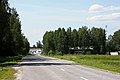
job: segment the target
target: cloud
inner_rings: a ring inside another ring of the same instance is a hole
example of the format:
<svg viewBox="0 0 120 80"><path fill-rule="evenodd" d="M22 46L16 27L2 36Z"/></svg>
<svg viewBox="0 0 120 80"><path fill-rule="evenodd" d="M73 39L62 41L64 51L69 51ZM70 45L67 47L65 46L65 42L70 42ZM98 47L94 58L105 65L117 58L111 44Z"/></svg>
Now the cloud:
<svg viewBox="0 0 120 80"><path fill-rule="evenodd" d="M90 18L89 19L89 20L96 21L103 21L116 20L120 19L120 13L111 13L113 14L101 15L94 16Z"/></svg>
<svg viewBox="0 0 120 80"><path fill-rule="evenodd" d="M91 6L90 5L89 12L98 12L107 11L116 10L120 10L120 6L104 6L97 4L95 4Z"/></svg>
<svg viewBox="0 0 120 80"><path fill-rule="evenodd" d="M96 4L92 5L89 9L89 12L95 12L99 11L104 10L104 7L100 5Z"/></svg>

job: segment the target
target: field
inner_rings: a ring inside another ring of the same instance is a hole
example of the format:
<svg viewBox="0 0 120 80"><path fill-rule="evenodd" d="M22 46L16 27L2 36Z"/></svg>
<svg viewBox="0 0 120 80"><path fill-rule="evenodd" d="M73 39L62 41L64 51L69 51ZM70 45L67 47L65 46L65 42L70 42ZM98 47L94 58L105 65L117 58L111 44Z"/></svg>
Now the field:
<svg viewBox="0 0 120 80"><path fill-rule="evenodd" d="M78 64L89 66L98 68L103 69L108 71L117 72L115 73L120 73L120 56L116 56L104 55L66 55L62 56L52 56L52 57L68 60L73 61Z"/></svg>

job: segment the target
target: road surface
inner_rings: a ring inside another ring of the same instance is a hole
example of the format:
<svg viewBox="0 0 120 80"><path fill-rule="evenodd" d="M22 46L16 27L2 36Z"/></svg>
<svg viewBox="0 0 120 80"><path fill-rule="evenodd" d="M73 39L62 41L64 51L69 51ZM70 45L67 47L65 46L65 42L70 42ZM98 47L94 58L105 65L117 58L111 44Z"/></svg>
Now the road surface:
<svg viewBox="0 0 120 80"><path fill-rule="evenodd" d="M98 69L94 69L86 67L79 65L77 65L69 61L62 60L58 59L51 58L40 56L34 55L36 56L29 56L25 57L22 59L23 61L20 68L20 72L19 76L20 75L18 80L120 80L120 76L119 74L115 74L108 72L103 71Z"/></svg>

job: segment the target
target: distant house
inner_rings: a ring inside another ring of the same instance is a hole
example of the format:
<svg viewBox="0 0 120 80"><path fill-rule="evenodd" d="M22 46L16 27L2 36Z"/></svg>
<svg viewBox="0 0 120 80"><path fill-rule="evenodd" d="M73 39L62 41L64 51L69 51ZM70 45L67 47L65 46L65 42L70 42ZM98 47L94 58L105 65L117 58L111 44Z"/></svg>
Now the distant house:
<svg viewBox="0 0 120 80"><path fill-rule="evenodd" d="M30 48L29 53L30 54L39 54L37 53L41 54L42 53L42 49L38 48Z"/></svg>
<svg viewBox="0 0 120 80"><path fill-rule="evenodd" d="M110 55L119 55L119 52L110 52Z"/></svg>
<svg viewBox="0 0 120 80"><path fill-rule="evenodd" d="M69 53L84 53L91 54L93 52L93 48L92 47L88 48L85 48L84 52L83 49L79 47L75 47L77 48L69 48Z"/></svg>

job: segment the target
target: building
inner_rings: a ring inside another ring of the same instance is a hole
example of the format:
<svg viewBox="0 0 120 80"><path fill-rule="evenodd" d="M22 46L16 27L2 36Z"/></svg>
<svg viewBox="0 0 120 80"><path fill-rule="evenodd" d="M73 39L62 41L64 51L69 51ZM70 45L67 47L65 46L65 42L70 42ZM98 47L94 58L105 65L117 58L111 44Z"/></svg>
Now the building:
<svg viewBox="0 0 120 80"><path fill-rule="evenodd" d="M30 54L39 54L37 53L41 54L42 53L42 49L38 48L30 48L29 53Z"/></svg>
<svg viewBox="0 0 120 80"><path fill-rule="evenodd" d="M110 55L120 55L120 53L118 52L110 52Z"/></svg>

